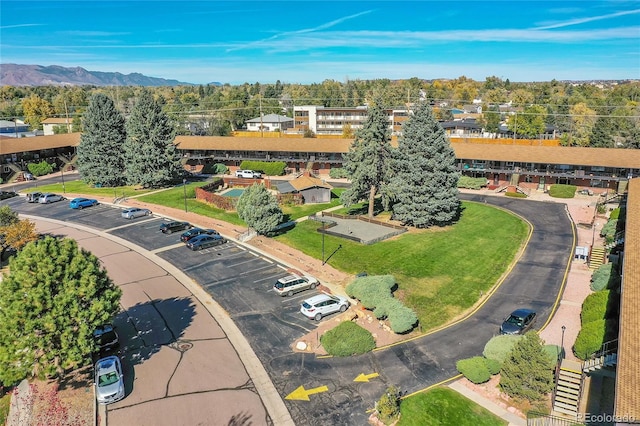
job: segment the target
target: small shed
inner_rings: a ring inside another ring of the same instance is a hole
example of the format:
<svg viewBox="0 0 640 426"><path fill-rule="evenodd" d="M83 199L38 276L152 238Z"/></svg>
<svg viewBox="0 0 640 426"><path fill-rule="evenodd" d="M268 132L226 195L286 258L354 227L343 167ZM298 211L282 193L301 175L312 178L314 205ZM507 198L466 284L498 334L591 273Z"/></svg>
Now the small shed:
<svg viewBox="0 0 640 426"><path fill-rule="evenodd" d="M313 177L306 171L304 174L292 180L282 183L277 186L278 191L283 194L294 193L299 193L303 198L305 204L322 203L330 203L332 186L321 179Z"/></svg>

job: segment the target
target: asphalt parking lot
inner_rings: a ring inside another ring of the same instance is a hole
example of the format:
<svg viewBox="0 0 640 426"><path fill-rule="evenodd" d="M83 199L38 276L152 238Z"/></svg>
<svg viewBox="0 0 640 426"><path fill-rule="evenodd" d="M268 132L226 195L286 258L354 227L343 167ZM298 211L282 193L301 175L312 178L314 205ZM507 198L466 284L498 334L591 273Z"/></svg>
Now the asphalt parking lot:
<svg viewBox="0 0 640 426"><path fill-rule="evenodd" d="M366 424L369 411L388 385L397 385L406 393L414 392L454 376L456 360L481 354L485 342L495 334L504 316L516 307L528 307L539 311L538 327L550 316L564 279L564 272L573 252L572 228L563 206L559 204L491 197L474 199L480 202L495 203L529 219L534 228L530 242L521 259L495 293L473 316L446 329L391 348L351 358L319 358L311 354L294 353L290 346L296 339L316 328L316 323L303 317L298 311L301 301L318 293L314 289L282 298L269 289L276 280L288 274L286 266L232 241L226 244L198 252L192 252L179 242L179 233L165 235L157 230L164 218L155 217L127 220L120 217L120 210L111 206L101 205L79 211L69 209L67 202L44 205L28 204L21 197L2 201L21 213L78 223L108 232L150 251L180 269L210 294L224 309L242 332L265 368L297 425ZM167 346L176 336L151 334L155 343ZM365 383L353 382L358 374L379 374L375 379ZM152 316L141 311L141 316L150 324L154 323ZM136 270L118 272L135 278ZM158 355L150 354L149 360ZM302 397L298 391L302 385ZM331 321L331 316L322 320Z"/></svg>

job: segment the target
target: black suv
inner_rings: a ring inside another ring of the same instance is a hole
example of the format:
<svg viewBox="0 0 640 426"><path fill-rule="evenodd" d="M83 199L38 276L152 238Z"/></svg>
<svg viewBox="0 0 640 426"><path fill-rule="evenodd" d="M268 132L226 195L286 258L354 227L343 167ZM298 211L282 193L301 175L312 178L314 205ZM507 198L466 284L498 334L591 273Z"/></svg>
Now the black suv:
<svg viewBox="0 0 640 426"><path fill-rule="evenodd" d="M172 232L179 231L187 230L192 228L192 226L189 222L175 221L165 222L160 225L160 231L166 234L171 234Z"/></svg>
<svg viewBox="0 0 640 426"><path fill-rule="evenodd" d="M186 242L195 237L201 235L217 235L219 234L216 230L210 229L192 228L192 229L186 231L180 236L181 241Z"/></svg>
<svg viewBox="0 0 640 426"><path fill-rule="evenodd" d="M18 195L16 192L10 191L0 191L0 200L2 200L15 197Z"/></svg>

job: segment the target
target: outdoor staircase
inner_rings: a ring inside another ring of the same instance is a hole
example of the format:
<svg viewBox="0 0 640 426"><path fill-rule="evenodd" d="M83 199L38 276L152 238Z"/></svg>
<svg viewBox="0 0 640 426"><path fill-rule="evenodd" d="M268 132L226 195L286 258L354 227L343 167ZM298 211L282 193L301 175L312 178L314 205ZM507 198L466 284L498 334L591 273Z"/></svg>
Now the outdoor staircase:
<svg viewBox="0 0 640 426"><path fill-rule="evenodd" d="M555 391L554 393L553 408L554 412L557 413L572 416L573 419L577 418L580 398L582 390L583 380L583 373L582 366L579 362L563 359L559 368Z"/></svg>
<svg viewBox="0 0 640 426"><path fill-rule="evenodd" d="M589 269L593 271L597 270L604 262L606 254L606 251L604 247L592 247L590 256L589 257Z"/></svg>
<svg viewBox="0 0 640 426"><path fill-rule="evenodd" d="M595 371L601 369L605 367L611 367L617 365L617 353L609 353L588 360L584 362L583 367L583 372L590 372Z"/></svg>

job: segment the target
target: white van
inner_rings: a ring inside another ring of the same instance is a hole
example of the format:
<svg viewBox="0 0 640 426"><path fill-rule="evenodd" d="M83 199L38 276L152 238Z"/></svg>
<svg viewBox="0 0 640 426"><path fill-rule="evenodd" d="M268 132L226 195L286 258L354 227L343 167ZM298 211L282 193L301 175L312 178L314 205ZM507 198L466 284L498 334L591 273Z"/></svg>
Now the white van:
<svg viewBox="0 0 640 426"><path fill-rule="evenodd" d="M261 178L261 173L250 170L238 170L234 173L236 177L245 178L252 178L250 179L257 178Z"/></svg>

